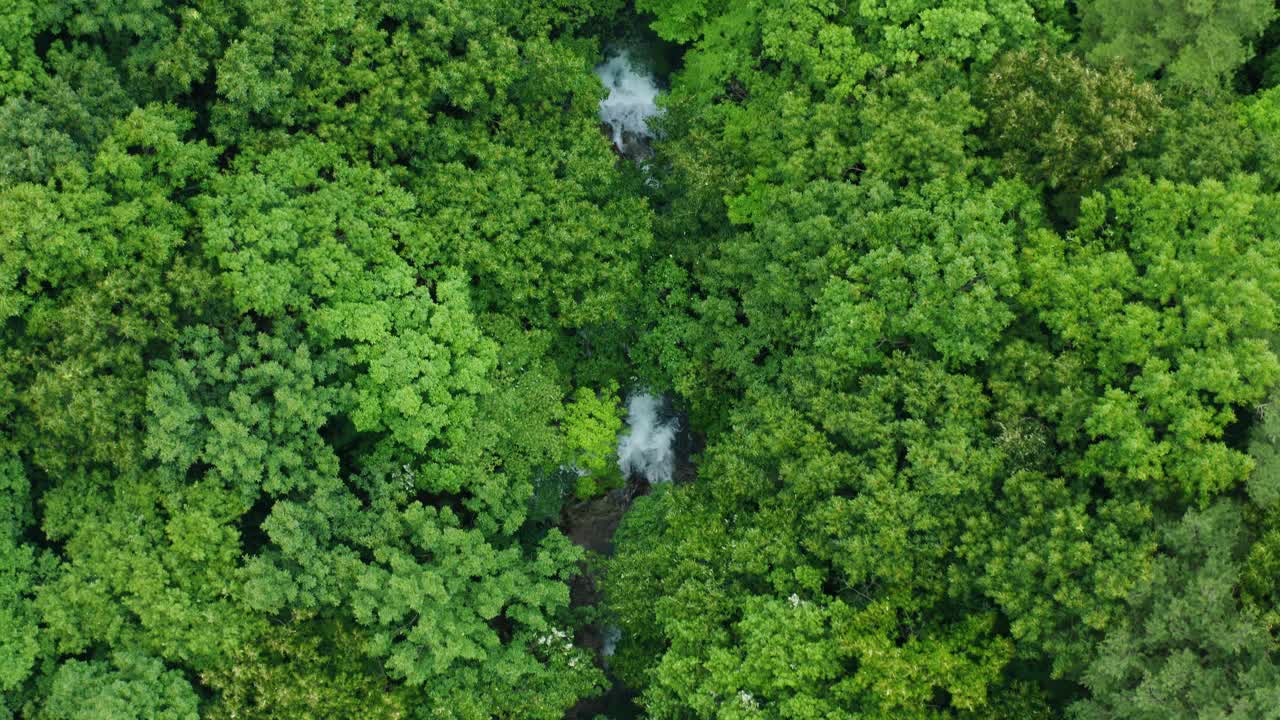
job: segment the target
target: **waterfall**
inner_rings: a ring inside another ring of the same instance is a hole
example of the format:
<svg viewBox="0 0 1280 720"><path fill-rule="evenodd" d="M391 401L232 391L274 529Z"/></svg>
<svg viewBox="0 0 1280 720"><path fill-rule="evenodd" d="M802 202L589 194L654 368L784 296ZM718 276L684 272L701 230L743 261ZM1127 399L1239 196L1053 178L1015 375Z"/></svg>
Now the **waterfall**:
<svg viewBox="0 0 1280 720"><path fill-rule="evenodd" d="M647 393L637 393L628 398L628 432L620 437L617 450L619 467L625 476L640 475L652 484L671 481L674 473L676 454L674 446L680 423L676 418L664 418L660 416L661 399Z"/></svg>
<svg viewBox="0 0 1280 720"><path fill-rule="evenodd" d="M613 143L622 154L633 157L647 154L647 143L654 137L647 121L663 112L655 103L659 90L653 75L638 65L626 50L613 55L605 62L595 68L595 74L609 91L608 97L600 102L600 119L611 129Z"/></svg>

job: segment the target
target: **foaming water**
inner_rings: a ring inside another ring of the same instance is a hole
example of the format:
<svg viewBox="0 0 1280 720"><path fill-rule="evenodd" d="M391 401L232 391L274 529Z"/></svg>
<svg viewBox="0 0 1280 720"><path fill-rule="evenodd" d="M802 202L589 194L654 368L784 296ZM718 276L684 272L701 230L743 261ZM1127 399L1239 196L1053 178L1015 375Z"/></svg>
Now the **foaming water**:
<svg viewBox="0 0 1280 720"><path fill-rule="evenodd" d="M600 119L611 128L613 144L621 153L629 155L635 154L637 145L644 146L653 136L647 121L663 112L655 103L659 91L654 76L634 61L628 51L620 51L595 68L595 74L609 91L609 96L600 102Z"/></svg>
<svg viewBox="0 0 1280 720"><path fill-rule="evenodd" d="M625 476L642 475L650 484L670 482L674 473L676 456L675 442L680 426L677 418L662 418L660 414L661 399L647 393L638 393L628 398L628 433L620 437L618 445L618 465Z"/></svg>

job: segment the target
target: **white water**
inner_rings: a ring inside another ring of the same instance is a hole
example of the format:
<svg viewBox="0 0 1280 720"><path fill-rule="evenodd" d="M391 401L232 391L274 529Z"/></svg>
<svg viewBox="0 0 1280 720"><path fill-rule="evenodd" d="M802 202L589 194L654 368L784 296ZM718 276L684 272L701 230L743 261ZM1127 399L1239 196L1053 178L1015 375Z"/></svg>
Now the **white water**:
<svg viewBox="0 0 1280 720"><path fill-rule="evenodd" d="M618 643L622 636L622 630L618 627L614 625L609 625L604 628L601 653L604 658L608 658L614 655Z"/></svg>
<svg viewBox="0 0 1280 720"><path fill-rule="evenodd" d="M674 473L675 459L674 443L679 429L679 421L674 418L664 420L659 417L660 399L647 393L639 393L628 398L628 433L619 437L618 450L618 464L624 476L641 475L651 484L671 481Z"/></svg>
<svg viewBox="0 0 1280 720"><path fill-rule="evenodd" d="M610 92L608 97L600 102L600 119L611 128L613 142L620 152L628 152L628 141L653 139L652 132L648 126L648 120L663 112L655 103L659 90L652 75L646 72L633 61L628 52L622 51L595 68L595 73Z"/></svg>

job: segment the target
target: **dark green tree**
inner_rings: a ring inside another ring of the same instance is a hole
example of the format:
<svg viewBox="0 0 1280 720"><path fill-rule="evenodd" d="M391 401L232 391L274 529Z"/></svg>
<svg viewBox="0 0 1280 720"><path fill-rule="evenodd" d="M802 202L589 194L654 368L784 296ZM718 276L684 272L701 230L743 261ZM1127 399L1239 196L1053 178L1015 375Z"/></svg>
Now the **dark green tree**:
<svg viewBox="0 0 1280 720"><path fill-rule="evenodd" d="M1209 0L1205 2L1187 3L1180 0L1083 0L1078 3L1082 27L1082 43L1091 59L1102 63L1118 60L1128 65L1141 77L1160 76L1170 84L1206 89L1222 86L1236 70L1253 56L1253 43L1276 15L1274 4L1268 0Z"/></svg>
<svg viewBox="0 0 1280 720"><path fill-rule="evenodd" d="M1260 98L1247 110L1242 107L1243 100L1230 91L1187 90L1174 88L1164 92L1167 104L1160 113L1155 132L1141 143L1132 164L1133 168L1152 177L1193 184L1212 179L1224 180L1242 172L1252 172L1260 174L1268 191L1276 187L1275 173L1270 168L1271 138L1264 99Z"/></svg>
<svg viewBox="0 0 1280 720"><path fill-rule="evenodd" d="M0 454L0 717L9 717L31 698L34 687L30 680L48 653L47 638L39 626L40 618L33 601L36 587L50 568L41 561L49 559L26 541L32 529L33 516L29 482L18 458L7 450Z"/></svg>
<svg viewBox="0 0 1280 720"><path fill-rule="evenodd" d="M1191 511L1179 522L1168 523L1161 531L1162 554L1154 560L1150 576L1129 599L1131 610L1124 624L1109 632L1082 678L1092 697L1071 706L1071 716L1080 720L1111 718L1280 718L1280 667L1272 656L1274 641L1255 613L1242 606L1237 598L1243 533L1240 510L1230 501L1222 501L1202 512Z"/></svg>
<svg viewBox="0 0 1280 720"><path fill-rule="evenodd" d="M192 245L194 215L184 202L212 174L215 149L201 142L186 142L181 138L191 127L191 116L171 108L152 107L134 112L118 124L96 152L92 171L78 170L52 185L17 184L0 192L0 304L6 360L0 371L14 387L18 407L9 427L38 466L55 473L86 463L104 463L127 469L138 467L148 351L174 339L179 324L188 318L218 314L222 300L202 258Z"/></svg>

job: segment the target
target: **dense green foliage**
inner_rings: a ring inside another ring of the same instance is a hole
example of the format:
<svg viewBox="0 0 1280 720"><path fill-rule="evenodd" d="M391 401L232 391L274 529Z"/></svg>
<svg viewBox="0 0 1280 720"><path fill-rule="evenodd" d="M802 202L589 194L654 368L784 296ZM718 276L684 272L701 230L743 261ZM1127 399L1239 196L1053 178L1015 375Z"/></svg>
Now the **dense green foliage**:
<svg viewBox="0 0 1280 720"><path fill-rule="evenodd" d="M1237 68L1252 57L1252 44L1275 17L1275 5L1267 0L1205 0L1197 2L1182 2L1178 0L1080 0L1082 43L1093 60L1122 59L1142 76L1161 74L1170 84L1209 87L1222 83Z"/></svg>
<svg viewBox="0 0 1280 720"><path fill-rule="evenodd" d="M10 0L0 16L0 719L257 718L560 718L616 685L610 712L680 720L1280 718L1280 105L1277 9L1266 0L779 0L324 0ZM607 92L591 71L615 40L648 37L630 50L669 71L643 168L612 147L597 112ZM670 397L694 453L671 485L624 478L619 468L627 394L641 389ZM605 501L629 508L615 536L583 539L579 520Z"/></svg>

